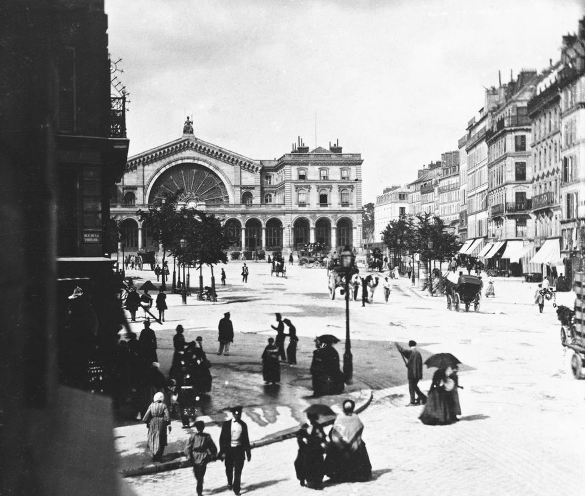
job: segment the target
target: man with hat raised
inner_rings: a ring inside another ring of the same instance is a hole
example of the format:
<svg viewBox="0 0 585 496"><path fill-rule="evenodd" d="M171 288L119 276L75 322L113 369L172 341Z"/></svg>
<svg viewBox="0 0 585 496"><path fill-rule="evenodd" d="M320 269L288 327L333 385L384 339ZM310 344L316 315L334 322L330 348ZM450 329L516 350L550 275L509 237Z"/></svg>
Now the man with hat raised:
<svg viewBox="0 0 585 496"><path fill-rule="evenodd" d="M225 465L228 487L234 494L239 495L241 487L241 474L244 464L246 458L248 462L251 460L251 451L248 433L248 429L246 423L241 420L243 406L235 406L230 409L232 416L232 420L225 421L222 426L219 443L220 447L219 457L225 461Z"/></svg>
<svg viewBox="0 0 585 496"><path fill-rule="evenodd" d="M407 377L409 385L410 401L409 406L426 403L427 397L419 390L418 383L423 377L423 363L421 354L416 348L417 342L410 339L409 344L410 350L405 350L397 343L395 343L398 350L405 360L405 364L407 368ZM415 401L415 393L417 397Z"/></svg>

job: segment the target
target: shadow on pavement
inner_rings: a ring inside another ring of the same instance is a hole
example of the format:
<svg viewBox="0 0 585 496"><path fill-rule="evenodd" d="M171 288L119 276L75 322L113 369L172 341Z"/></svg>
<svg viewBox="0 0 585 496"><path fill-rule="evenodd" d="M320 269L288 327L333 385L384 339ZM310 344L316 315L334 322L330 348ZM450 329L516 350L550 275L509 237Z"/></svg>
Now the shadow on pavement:
<svg viewBox="0 0 585 496"><path fill-rule="evenodd" d="M388 473L392 472L392 469L388 468L384 469L372 470L372 476L371 480L376 480L382 476Z"/></svg>
<svg viewBox="0 0 585 496"><path fill-rule="evenodd" d="M475 414L477 415L472 415L461 417L458 419L461 421L467 421L484 420L490 418L490 416L482 414Z"/></svg>
<svg viewBox="0 0 585 496"><path fill-rule="evenodd" d="M243 483L241 489L241 493L245 494L254 490L274 485L286 480L288 479L277 479L266 481L261 483L251 484L250 485ZM227 485L207 491L205 491L209 494L214 494L227 491L228 490ZM242 476L245 477L245 469Z"/></svg>

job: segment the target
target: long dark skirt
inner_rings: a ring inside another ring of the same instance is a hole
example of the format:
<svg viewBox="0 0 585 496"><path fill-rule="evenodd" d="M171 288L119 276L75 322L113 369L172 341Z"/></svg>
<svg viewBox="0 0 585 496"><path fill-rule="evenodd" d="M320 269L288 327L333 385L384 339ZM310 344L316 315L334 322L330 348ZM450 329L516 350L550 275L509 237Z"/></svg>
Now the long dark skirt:
<svg viewBox="0 0 585 496"><path fill-rule="evenodd" d="M429 391L429 392L426 404L419 418L421 422L427 425L443 425L451 423L455 420L454 416L450 411L447 393L440 389L434 388Z"/></svg>
<svg viewBox="0 0 585 496"><path fill-rule="evenodd" d="M325 474L325 469L323 453L323 449L318 446L314 447L308 447L303 449L299 449L297 457L294 463L296 474L299 481L304 481L307 487L312 488L320 488Z"/></svg>
<svg viewBox="0 0 585 496"><path fill-rule="evenodd" d="M269 383L280 382L280 363L277 356L275 360L272 356L268 356L263 359L263 369L262 367L263 377L264 381Z"/></svg>
<svg viewBox="0 0 585 496"><path fill-rule="evenodd" d="M288 363L292 365L296 364L297 362L296 360L297 342L291 340L286 350L286 354L288 358Z"/></svg>
<svg viewBox="0 0 585 496"><path fill-rule="evenodd" d="M357 449L353 451L335 444L330 445L325 462L325 472L328 477L335 481L344 482L362 482L371 479L371 464L365 443L362 441Z"/></svg>

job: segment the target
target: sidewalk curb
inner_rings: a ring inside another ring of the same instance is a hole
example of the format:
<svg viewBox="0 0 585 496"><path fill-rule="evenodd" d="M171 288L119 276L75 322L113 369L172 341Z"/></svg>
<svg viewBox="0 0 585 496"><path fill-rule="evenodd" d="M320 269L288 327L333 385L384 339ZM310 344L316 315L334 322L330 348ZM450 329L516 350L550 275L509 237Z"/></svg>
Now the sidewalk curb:
<svg viewBox="0 0 585 496"><path fill-rule="evenodd" d="M190 467L190 461L185 458L182 452L177 453L169 453L170 457L175 455L176 459L164 463L147 465L142 467L120 471L120 474L123 478L147 475ZM258 448L290 439L295 437L296 433L300 428L301 424L297 426L287 429L250 443L252 449ZM356 415L362 412L371 404L373 398L373 391L368 389L367 398L362 405L359 405L355 410ZM327 426L333 424L334 418L321 423L322 426Z"/></svg>

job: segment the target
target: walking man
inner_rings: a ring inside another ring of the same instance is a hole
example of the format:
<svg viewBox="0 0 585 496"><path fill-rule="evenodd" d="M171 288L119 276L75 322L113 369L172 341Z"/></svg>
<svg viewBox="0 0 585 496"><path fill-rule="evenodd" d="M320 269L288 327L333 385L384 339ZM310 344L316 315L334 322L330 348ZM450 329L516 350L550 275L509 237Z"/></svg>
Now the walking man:
<svg viewBox="0 0 585 496"><path fill-rule="evenodd" d="M536 291L534 296L535 300L535 305L536 303L539 307L539 312L541 313L543 312L544 304L544 292L542 289L542 283L539 283Z"/></svg>
<svg viewBox="0 0 585 496"><path fill-rule="evenodd" d="M210 461L214 460L217 454L217 448L210 435L204 432L205 423L202 421L196 421L194 424L197 432L191 434L185 450L185 453L190 460L193 466L194 475L197 482L197 495L202 496L203 492L203 484L207 466Z"/></svg>
<svg viewBox="0 0 585 496"><path fill-rule="evenodd" d="M246 263L244 263L242 269L242 274L241 272L242 278L242 282L247 283L247 282L249 271L247 266Z"/></svg>
<svg viewBox="0 0 585 496"><path fill-rule="evenodd" d="M220 437L220 452L219 456L225 461L225 467L228 485L228 489L233 490L235 495L239 495L241 487L241 475L246 458L249 463L251 459L251 452L247 424L241 420L242 406L236 406L231 408L232 420L225 421L222 426Z"/></svg>
<svg viewBox="0 0 585 496"><path fill-rule="evenodd" d="M234 336L233 325L230 319L230 312L226 312L223 318L219 321L218 330L219 331L218 340L220 344L219 347L218 355L222 355L229 356L230 343L232 343Z"/></svg>
<svg viewBox="0 0 585 496"><path fill-rule="evenodd" d="M224 285L225 287L226 275L224 270L222 267L221 272L221 279L222 285Z"/></svg>
<svg viewBox="0 0 585 496"><path fill-rule="evenodd" d="M426 403L427 397L419 390L418 383L423 377L423 363L421 354L416 348L417 343L413 340L409 340L409 344L410 350L404 350L397 342L395 344L398 350L405 359L405 363L407 368L407 377L409 385L410 401L409 406ZM415 401L415 392L417 397Z"/></svg>

